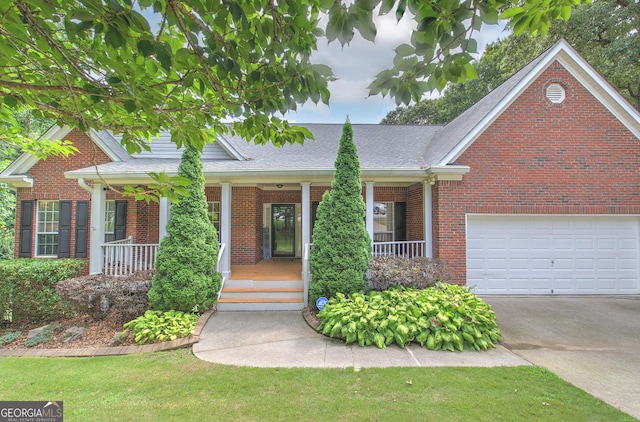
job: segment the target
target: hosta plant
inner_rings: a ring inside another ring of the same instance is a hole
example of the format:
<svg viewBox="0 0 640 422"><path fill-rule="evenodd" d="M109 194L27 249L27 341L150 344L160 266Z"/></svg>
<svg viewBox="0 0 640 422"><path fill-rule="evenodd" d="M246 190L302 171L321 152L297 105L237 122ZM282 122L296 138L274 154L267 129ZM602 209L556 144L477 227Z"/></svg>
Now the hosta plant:
<svg viewBox="0 0 640 422"><path fill-rule="evenodd" d="M338 292L318 315L321 322L318 328L323 334L343 339L349 344L356 342L361 346L375 345L379 348L383 348L395 342L401 347L413 342L432 350L462 351L463 349L484 350L495 347L495 343L501 340L501 336L492 307L464 287L439 282L435 287L422 290L408 289L396 289L380 292L371 291L368 295L357 293L346 296Z"/></svg>
<svg viewBox="0 0 640 422"><path fill-rule="evenodd" d="M125 329L120 336L122 337L126 336L129 330L133 330L134 338L137 344L141 344L175 340L179 338L188 336L194 329L199 316L193 314L170 310L165 312L150 310L143 315L124 324Z"/></svg>

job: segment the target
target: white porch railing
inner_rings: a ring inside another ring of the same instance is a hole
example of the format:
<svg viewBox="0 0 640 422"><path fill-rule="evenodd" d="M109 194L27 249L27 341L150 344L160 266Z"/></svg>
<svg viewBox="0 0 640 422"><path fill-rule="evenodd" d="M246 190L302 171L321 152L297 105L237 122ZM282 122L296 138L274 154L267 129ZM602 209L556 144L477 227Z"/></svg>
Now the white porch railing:
<svg viewBox="0 0 640 422"><path fill-rule="evenodd" d="M220 266L220 263L224 253L225 248L226 244L219 244L218 257L217 256L216 268L216 272L220 273L222 274ZM225 283L226 278L222 275L220 288L217 295L217 299L219 300Z"/></svg>
<svg viewBox="0 0 640 422"><path fill-rule="evenodd" d="M102 245L104 258L103 271L104 275L123 276L139 271L153 270L157 255L159 244L134 244L131 236L126 239L106 243ZM220 263L225 250L225 244L219 244L219 249L216 264L216 271L220 272Z"/></svg>
<svg viewBox="0 0 640 422"><path fill-rule="evenodd" d="M426 251L426 241L397 241L393 242L373 242L373 256L396 256L408 258L415 257L422 257L427 256Z"/></svg>
<svg viewBox="0 0 640 422"><path fill-rule="evenodd" d="M414 257L423 257L427 256L426 241L403 241L381 242L373 242L372 247L372 254L374 257L379 256L396 256L409 258ZM312 275L310 271L309 262L310 251L313 244L306 244L303 251L302 268L302 273L304 284L304 289L305 301L308 302L309 297L308 295L310 282Z"/></svg>
<svg viewBox="0 0 640 422"><path fill-rule="evenodd" d="M126 239L106 243L102 245L104 260L103 271L104 275L123 276L139 271L153 270L157 254L159 244L134 244L131 236Z"/></svg>

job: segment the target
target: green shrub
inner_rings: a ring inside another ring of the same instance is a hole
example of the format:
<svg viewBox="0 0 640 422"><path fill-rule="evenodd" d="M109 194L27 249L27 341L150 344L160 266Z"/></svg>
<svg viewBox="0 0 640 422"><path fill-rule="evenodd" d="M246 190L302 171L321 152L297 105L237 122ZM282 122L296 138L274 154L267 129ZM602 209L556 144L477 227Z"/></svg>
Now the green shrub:
<svg viewBox="0 0 640 422"><path fill-rule="evenodd" d="M197 315L178 311L153 311L149 310L143 315L123 325L125 329L121 334L121 337L126 336L129 330L133 330L135 340L137 344L141 344L174 340L181 337L186 337L194 330L198 317Z"/></svg>
<svg viewBox="0 0 640 422"><path fill-rule="evenodd" d="M467 349L482 350L495 347L495 342L500 341L501 336L492 307L464 287L450 284L438 283L435 288L420 290L406 290L398 289L382 292L373 291L368 295L357 293L348 296L338 294L317 314L321 322L318 328L324 335L344 339L348 345L357 341L360 346L375 345L381 349L395 342L401 347L414 341L431 350L447 350L451 351Z"/></svg>
<svg viewBox="0 0 640 422"><path fill-rule="evenodd" d="M438 259L423 257L406 258L400 257L374 257L371 263L369 274L369 287L373 290L382 291L387 290L392 287L399 287L421 289L434 286L438 282L449 282L451 278L448 268L444 262Z"/></svg>
<svg viewBox="0 0 640 422"><path fill-rule="evenodd" d="M148 295L150 308L161 310L177 310L185 312L199 311L204 312L215 303L221 283L221 276L215 269L218 252L218 237L214 226L208 218L206 197L204 191L204 179L199 153L195 148L188 146L184 150L177 174L194 182L187 187L190 197L184 197L176 204L172 204L167 229L168 236L161 241L155 266L156 272Z"/></svg>
<svg viewBox="0 0 640 422"><path fill-rule="evenodd" d="M58 323L53 323L44 328L41 332L30 338L25 342L25 347L33 347L39 344L48 342L51 338L52 335L59 331L63 329L62 325Z"/></svg>
<svg viewBox="0 0 640 422"><path fill-rule="evenodd" d="M15 322L46 321L57 316L61 310L59 298L56 287L58 281L74 277L86 270L86 261L75 259L14 259L0 261L0 316Z"/></svg>
<svg viewBox="0 0 640 422"><path fill-rule="evenodd" d="M13 332L8 332L0 336L0 346L4 346L9 344L21 338L22 336L22 332L20 331L17 331Z"/></svg>
<svg viewBox="0 0 640 422"><path fill-rule="evenodd" d="M338 293L348 294L365 290L367 286L366 274L371 260L371 240L365 226L365 205L362 195L362 187L360 177L360 165L351 125L347 122L344 126L339 149L335 164L335 171L331 191L325 193L317 211L317 218L313 232L313 244L309 262L312 275L309 292L311 304L320 297L331 297Z"/></svg>

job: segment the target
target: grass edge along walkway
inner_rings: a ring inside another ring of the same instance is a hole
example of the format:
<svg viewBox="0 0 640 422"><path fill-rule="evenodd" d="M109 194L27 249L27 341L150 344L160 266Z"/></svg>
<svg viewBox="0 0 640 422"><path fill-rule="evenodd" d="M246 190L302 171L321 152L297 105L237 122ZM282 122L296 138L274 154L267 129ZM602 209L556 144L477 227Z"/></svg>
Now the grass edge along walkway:
<svg viewBox="0 0 640 422"><path fill-rule="evenodd" d="M168 352L86 358L0 358L0 371L3 379L0 400L55 400L64 402L65 421L236 420L380 420L569 421L631 421L635 419L593 397L543 368L531 366L482 368L457 367L365 368L356 371L352 369L252 368L218 365L202 361L194 357L187 348Z"/></svg>

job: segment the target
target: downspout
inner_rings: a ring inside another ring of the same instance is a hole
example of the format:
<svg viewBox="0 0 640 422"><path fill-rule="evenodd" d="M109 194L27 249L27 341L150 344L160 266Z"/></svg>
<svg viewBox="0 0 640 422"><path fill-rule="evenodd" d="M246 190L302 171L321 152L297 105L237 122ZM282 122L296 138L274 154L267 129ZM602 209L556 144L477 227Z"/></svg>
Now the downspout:
<svg viewBox="0 0 640 422"><path fill-rule="evenodd" d="M92 186L87 185L84 179L85 178L80 178L77 180L80 187L87 191L91 194L93 194L94 190Z"/></svg>

